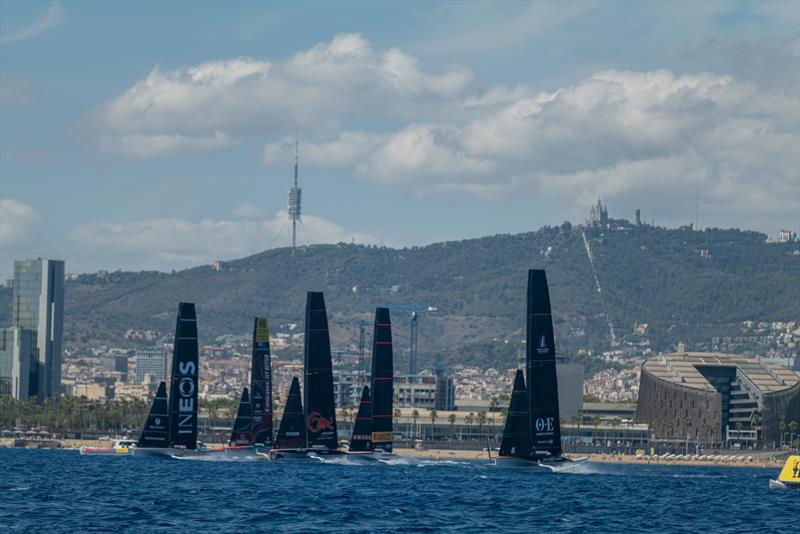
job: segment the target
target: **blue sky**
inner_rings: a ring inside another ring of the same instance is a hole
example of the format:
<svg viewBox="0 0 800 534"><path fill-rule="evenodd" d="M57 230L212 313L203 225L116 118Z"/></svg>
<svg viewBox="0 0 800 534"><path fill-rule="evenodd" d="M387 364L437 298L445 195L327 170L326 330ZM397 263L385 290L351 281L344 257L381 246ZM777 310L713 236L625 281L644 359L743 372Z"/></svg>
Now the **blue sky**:
<svg viewBox="0 0 800 534"><path fill-rule="evenodd" d="M66 259L70 273L107 269L173 269L237 257L287 243L286 192L292 174L292 141L299 137L304 208L301 243L351 241L399 246L530 230L568 220L579 223L598 196L604 199L612 216L632 218L635 206L658 224L679 225L694 220L696 190L701 192L701 226L754 228L770 234L800 226L800 2L365 3L229 3L1 2L0 12L0 276L8 277L13 258L39 255Z"/></svg>

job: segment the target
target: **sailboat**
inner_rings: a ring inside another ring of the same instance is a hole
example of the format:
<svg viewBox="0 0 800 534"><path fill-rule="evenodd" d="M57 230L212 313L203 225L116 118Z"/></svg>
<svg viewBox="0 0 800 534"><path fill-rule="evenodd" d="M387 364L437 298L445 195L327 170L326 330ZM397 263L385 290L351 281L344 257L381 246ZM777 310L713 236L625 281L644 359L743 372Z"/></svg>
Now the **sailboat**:
<svg viewBox="0 0 800 534"><path fill-rule="evenodd" d="M373 344L371 373L372 417L372 444L376 455L382 455L391 454L393 449L393 355L392 334L390 312L388 308L376 308L373 335Z"/></svg>
<svg viewBox="0 0 800 534"><path fill-rule="evenodd" d="M273 418L271 358L269 340L269 329L267 317L257 317L255 320L253 338L253 354L251 372L251 385L252 425L253 441L257 446L269 448L273 446Z"/></svg>
<svg viewBox="0 0 800 534"><path fill-rule="evenodd" d="M257 447L272 447L272 397L271 374L271 358L270 354L268 321L266 317L256 317L253 333L251 373L251 396L246 386L243 391L228 446L223 449L227 456L247 458L255 458L257 451Z"/></svg>
<svg viewBox="0 0 800 534"><path fill-rule="evenodd" d="M246 386L243 390L228 445L228 449L253 448L254 442L252 427L252 414L249 390Z"/></svg>
<svg viewBox="0 0 800 534"><path fill-rule="evenodd" d="M330 339L327 316L323 293L310 291L307 295L305 330L303 408L305 427L305 446L301 449L285 449L277 445L270 453L270 459L298 458L302 457L320 460L324 457L344 454L338 447L338 437L336 424Z"/></svg>
<svg viewBox="0 0 800 534"><path fill-rule="evenodd" d="M162 380L158 387L157 392L141 434L138 441L124 439L116 440L111 447L91 447L83 446L79 449L81 455L97 454L130 455L134 453L136 448L143 447L167 447L169 436L168 424L166 384Z"/></svg>
<svg viewBox="0 0 800 534"><path fill-rule="evenodd" d="M526 365L527 373L527 387L522 371L517 371L498 458L494 463L499 467L521 467L544 471L554 471L561 470L574 461L563 456L560 435L560 424L553 323L545 270L530 270L528 274L527 303Z"/></svg>
<svg viewBox="0 0 800 534"><path fill-rule="evenodd" d="M289 458L294 459L306 459L303 455L307 443L305 419L301 398L299 381L298 377L293 377L285 405L284 413L279 426L273 449L266 453L259 451L259 455L266 457L271 460L281 460Z"/></svg>
<svg viewBox="0 0 800 534"><path fill-rule="evenodd" d="M168 400L160 385L134 456L189 456L201 454L197 446L198 398L198 345L195 307L193 303L180 303L177 316L170 382L170 392Z"/></svg>
<svg viewBox="0 0 800 534"><path fill-rule="evenodd" d="M372 405L369 386L364 386L362 390L359 406L348 449L348 454L355 455L372 455L374 448L372 438Z"/></svg>

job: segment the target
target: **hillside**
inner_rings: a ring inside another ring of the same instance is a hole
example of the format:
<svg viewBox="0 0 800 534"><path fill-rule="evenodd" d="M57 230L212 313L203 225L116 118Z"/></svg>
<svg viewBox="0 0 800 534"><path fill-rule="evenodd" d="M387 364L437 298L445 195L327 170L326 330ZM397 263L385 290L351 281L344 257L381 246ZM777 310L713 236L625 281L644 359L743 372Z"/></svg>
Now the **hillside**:
<svg viewBox="0 0 800 534"><path fill-rule="evenodd" d="M288 249L269 250L243 259L221 263L219 272L207 265L170 274L153 272L114 272L105 276L83 275L67 283L65 333L68 344L125 343L121 335L130 328L172 331L177 301L197 302L201 342L209 343L220 334L248 332L254 314L267 313L275 330L285 329L288 323L302 323L305 290L324 290L332 324L332 345L342 349L355 342L358 319L369 321L376 305L418 305L437 308L419 317L420 355L422 362L443 361L503 366L512 366L523 331L526 272L530 267L547 269L560 353L569 355L581 348L606 351L611 345L609 322L620 340L641 341L631 335L635 322L649 324L647 337L656 349L668 349L681 340L688 344L735 332L741 320L787 321L800 319L800 256L793 255L798 243L770 244L762 233L711 229L700 232L629 225L626 221L612 221L613 229L588 228L584 231L595 263L590 264L581 228L551 227L520 235L504 235L400 249L341 244L306 247L292 257ZM397 314L393 317L399 368L407 364L408 314ZM11 297L0 292L5 308Z"/></svg>

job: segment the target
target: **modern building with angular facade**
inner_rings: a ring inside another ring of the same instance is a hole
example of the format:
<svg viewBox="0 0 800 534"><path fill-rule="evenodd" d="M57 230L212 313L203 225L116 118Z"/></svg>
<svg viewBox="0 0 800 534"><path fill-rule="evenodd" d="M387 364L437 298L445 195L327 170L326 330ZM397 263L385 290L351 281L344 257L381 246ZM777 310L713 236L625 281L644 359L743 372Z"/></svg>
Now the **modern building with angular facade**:
<svg viewBox="0 0 800 534"><path fill-rule="evenodd" d="M688 353L665 354L642 363L640 387L636 420L649 423L656 439L683 440L710 445L719 445L728 441L760 443L768 447L782 442L781 432L793 421L800 421L800 374L782 366L753 357L715 353Z"/></svg>

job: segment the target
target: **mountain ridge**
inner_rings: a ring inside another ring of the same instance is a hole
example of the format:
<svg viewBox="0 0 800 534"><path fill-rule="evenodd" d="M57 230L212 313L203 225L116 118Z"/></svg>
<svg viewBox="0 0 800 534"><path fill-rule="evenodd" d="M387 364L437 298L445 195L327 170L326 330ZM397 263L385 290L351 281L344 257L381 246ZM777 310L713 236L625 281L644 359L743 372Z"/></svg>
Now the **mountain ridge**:
<svg viewBox="0 0 800 534"><path fill-rule="evenodd" d="M526 271L530 268L547 269L559 352L570 357L591 350L594 354L614 347L610 331L623 343L640 343L646 338L655 350L667 350L682 340L688 344L733 333L744 320L795 321L799 320L800 284L800 255L798 243L767 243L765 235L752 231L709 229L698 231L633 225L623 220L611 220L607 227L572 227L569 223L520 234L506 234L399 249L354 244L316 245L298 249L294 257L288 248L268 250L240 259L173 272L120 272L80 275L66 282L65 340L69 345L131 345L121 337L129 327L170 333L178 301L196 301L201 338L205 344L222 334L247 332L255 315L267 314L275 331L287 330L289 323L302 325L305 291L324 290L331 320L332 344L337 348L353 348L357 335L357 322L363 320L371 327L371 313L377 305L415 305L436 310L419 314L420 363L444 362L513 367L523 333ZM393 314L398 361L402 362L408 346L408 314ZM634 324L648 324L646 335L632 335ZM7 289L0 299L11 305ZM593 262L588 261L587 246L591 249Z"/></svg>

